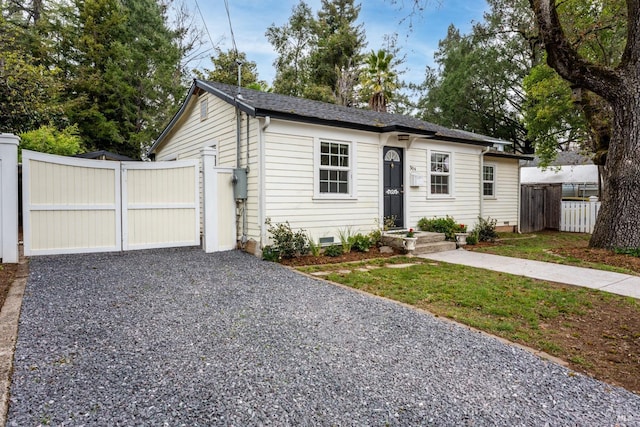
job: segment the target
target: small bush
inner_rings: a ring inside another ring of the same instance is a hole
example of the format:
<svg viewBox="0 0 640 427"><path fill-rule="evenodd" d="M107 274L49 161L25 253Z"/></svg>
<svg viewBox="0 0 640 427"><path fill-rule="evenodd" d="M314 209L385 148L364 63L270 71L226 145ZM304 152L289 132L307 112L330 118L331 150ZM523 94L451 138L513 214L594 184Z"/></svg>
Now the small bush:
<svg viewBox="0 0 640 427"><path fill-rule="evenodd" d="M332 245L325 248L324 253L326 256L335 257L339 256L343 254L343 247L340 245Z"/></svg>
<svg viewBox="0 0 640 427"><path fill-rule="evenodd" d="M265 222L268 226L268 231L272 236L274 242L272 246L279 254L281 258L291 258L307 254L309 252L308 237L304 230L301 229L296 232L293 232L288 222L276 224L272 224L271 220L267 219Z"/></svg>
<svg viewBox="0 0 640 427"><path fill-rule="evenodd" d="M487 241L493 243L498 236L496 229L497 220L489 218L485 219L478 217L478 222L474 228L473 233L477 235L478 241L483 242Z"/></svg>
<svg viewBox="0 0 640 427"><path fill-rule="evenodd" d="M352 249L361 252L368 252L373 243L369 236L358 233L352 237Z"/></svg>
<svg viewBox="0 0 640 427"><path fill-rule="evenodd" d="M275 250L272 246L268 245L263 248L262 255L262 259L268 261L275 262L279 262L280 260L280 256L279 252Z"/></svg>
<svg viewBox="0 0 640 427"><path fill-rule="evenodd" d="M476 245L478 242L478 237L476 233L472 232L467 236L466 241L468 245Z"/></svg>
<svg viewBox="0 0 640 427"><path fill-rule="evenodd" d="M441 233L445 234L447 240L455 241L455 233L464 232L466 231L466 227L462 224L457 223L454 218L447 215L445 218L432 218L434 219L421 218L418 222L418 228L423 231Z"/></svg>

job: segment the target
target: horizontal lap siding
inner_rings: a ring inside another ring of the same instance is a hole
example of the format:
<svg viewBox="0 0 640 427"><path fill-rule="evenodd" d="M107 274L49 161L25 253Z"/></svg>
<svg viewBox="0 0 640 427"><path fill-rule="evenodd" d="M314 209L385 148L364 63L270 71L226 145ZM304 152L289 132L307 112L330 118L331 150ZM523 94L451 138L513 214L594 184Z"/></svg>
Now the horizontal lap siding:
<svg viewBox="0 0 640 427"><path fill-rule="evenodd" d="M352 133L347 131L338 140L349 141L356 145L356 162L357 176L352 176L357 187L357 200L314 200L314 152L315 146L312 134L294 135L287 133L268 132L265 136L265 165L266 217L271 219L274 224L289 221L293 230L304 229L317 241L321 237L333 237L337 242L339 230L350 227L353 232L368 232L375 228L375 220L379 214L378 174L379 156L377 138L364 142ZM320 129L316 134L321 138L325 136ZM338 139L332 134L328 139Z"/></svg>
<svg viewBox="0 0 640 427"><path fill-rule="evenodd" d="M494 164L496 167L496 195L495 199L485 199L483 203L483 215L485 218L490 217L497 220L497 226L509 225L513 226L518 224L518 195L519 191L518 170L518 161L516 160L485 157L485 164Z"/></svg>
<svg viewBox="0 0 640 427"><path fill-rule="evenodd" d="M157 154L157 160L180 158L201 158L201 151L203 147L215 144L217 149L217 166L224 167L237 167L237 122L235 108L209 93L193 98L179 123L175 125L175 130L167 136L168 142L163 145ZM260 230L258 222L258 186L259 176L258 141L260 128L258 119L252 118L243 113L241 123L241 158L240 167L247 167L246 149L247 143L247 119L250 119L249 136L249 153L248 196L246 207L248 227L247 236L259 241L260 235ZM200 121L200 102L205 96L208 100L208 117L205 121ZM231 221L226 227L236 227L235 218L226 218Z"/></svg>
<svg viewBox="0 0 640 427"><path fill-rule="evenodd" d="M424 178L424 185L417 187L410 187L409 175L405 187L409 192L408 198L409 202L409 227L415 227L420 219L424 217L429 218L451 216L458 222L470 225L475 224L479 213L480 195L479 173L480 167L480 148L466 147L459 144L427 143L420 143L412 146L408 153L409 166L415 168L415 172ZM430 181L428 174L428 149L452 153L453 159L453 197L437 198L429 196Z"/></svg>

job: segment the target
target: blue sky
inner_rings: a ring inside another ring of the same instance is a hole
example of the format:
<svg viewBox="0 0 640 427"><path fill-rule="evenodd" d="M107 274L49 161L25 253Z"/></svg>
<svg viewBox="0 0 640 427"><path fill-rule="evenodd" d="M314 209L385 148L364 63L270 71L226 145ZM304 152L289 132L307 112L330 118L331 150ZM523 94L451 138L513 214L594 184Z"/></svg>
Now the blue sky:
<svg viewBox="0 0 640 427"><path fill-rule="evenodd" d="M365 51L381 49L384 35L397 32L399 44L407 58L405 65L406 73L401 77L408 82L419 83L423 82L425 66L434 64L433 55L438 46L438 41L446 36L448 26L452 23L464 33L470 30L473 22L480 21L488 6L485 0L431 0L421 15L412 17L412 30L407 19L413 0L397 0L395 5L389 0L359 0L362 6L358 22L363 23L368 44ZM265 36L266 29L272 24L280 26L288 21L293 7L297 4L298 0L228 0L232 25L236 43L239 50L247 54L248 59L257 63L259 78L271 84L276 73L272 65L276 55ZM232 47L231 34L223 0L198 1L212 39L225 51ZM320 0L307 0L315 15L321 5ZM186 0L193 13L197 13L195 0ZM199 66L205 68L211 68L211 64L206 61Z"/></svg>

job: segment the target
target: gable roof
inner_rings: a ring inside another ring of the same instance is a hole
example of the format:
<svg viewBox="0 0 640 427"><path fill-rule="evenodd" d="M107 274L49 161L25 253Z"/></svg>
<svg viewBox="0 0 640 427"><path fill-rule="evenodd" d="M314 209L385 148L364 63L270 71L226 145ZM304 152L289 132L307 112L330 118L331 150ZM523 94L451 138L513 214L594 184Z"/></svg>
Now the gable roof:
<svg viewBox="0 0 640 427"><path fill-rule="evenodd" d="M278 119L383 133L391 132L411 134L415 136L428 137L455 142L484 146L490 146L501 140L482 135L460 130L451 129L412 117L398 114L385 113L349 107L301 98L254 90L216 82L195 79L182 106L148 151L151 153L159 146L183 113L192 95L200 90L208 92L253 117L268 117Z"/></svg>

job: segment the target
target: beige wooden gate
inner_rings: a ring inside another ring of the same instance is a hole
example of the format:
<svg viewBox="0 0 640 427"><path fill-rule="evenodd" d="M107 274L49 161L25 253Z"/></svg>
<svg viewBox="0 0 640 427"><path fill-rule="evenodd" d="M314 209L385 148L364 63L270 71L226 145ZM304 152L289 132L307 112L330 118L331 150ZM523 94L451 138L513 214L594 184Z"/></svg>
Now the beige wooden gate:
<svg viewBox="0 0 640 427"><path fill-rule="evenodd" d="M69 253L97 252L194 245L199 245L199 170L197 160L152 163L138 162L116 162L63 157L23 150L23 228L24 250L26 256Z"/></svg>

